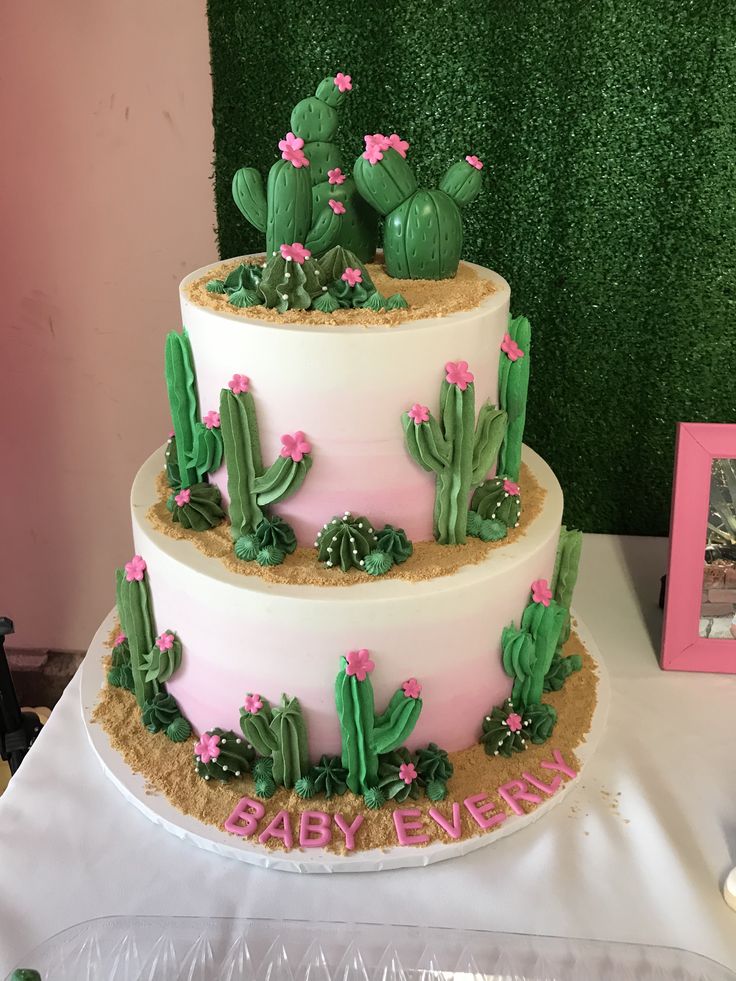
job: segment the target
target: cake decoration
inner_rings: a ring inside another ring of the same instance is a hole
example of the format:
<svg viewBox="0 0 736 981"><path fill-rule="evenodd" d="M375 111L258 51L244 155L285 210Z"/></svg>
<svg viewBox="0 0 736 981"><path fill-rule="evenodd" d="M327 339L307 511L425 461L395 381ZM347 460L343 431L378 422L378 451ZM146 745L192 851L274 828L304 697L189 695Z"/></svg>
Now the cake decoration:
<svg viewBox="0 0 736 981"><path fill-rule="evenodd" d="M488 403L481 407L476 425L473 375L465 361L448 362L440 394L440 423L430 412L428 420L418 422L405 411L402 418L407 448L415 461L425 470L436 474L434 522L434 536L442 544L463 544L466 540L470 490L481 483L495 464L506 431L507 413Z"/></svg>
<svg viewBox="0 0 736 981"><path fill-rule="evenodd" d="M512 624L502 631L502 661L505 673L514 679L511 699L519 707L528 708L541 702L545 679L555 653L567 611L547 595L549 591L545 580L537 580L534 585L538 588L523 613L519 630Z"/></svg>
<svg viewBox="0 0 736 981"><path fill-rule="evenodd" d="M570 619L569 610L571 606L573 593L577 580L583 540L583 536L580 531L568 529L564 524L561 528L551 586L556 601L568 611L558 647L558 654L562 645L570 638Z"/></svg>
<svg viewBox="0 0 736 981"><path fill-rule="evenodd" d="M413 553L413 544L408 538L403 528L397 528L390 524L386 524L382 530L376 533L378 548L389 555L395 564L401 564L409 559Z"/></svg>
<svg viewBox="0 0 736 981"><path fill-rule="evenodd" d="M206 285L207 292L227 295L229 304L238 308L243 308L257 305L262 302L259 290L262 273L261 267L254 264L241 263L230 271L225 280L213 279L209 280Z"/></svg>
<svg viewBox="0 0 736 981"><path fill-rule="evenodd" d="M514 702L510 698L500 706L494 707L489 715L483 719L481 741L488 755L501 755L507 757L524 750L529 737L527 732L530 722L514 708Z"/></svg>
<svg viewBox="0 0 736 981"><path fill-rule="evenodd" d="M518 527L521 515L521 504L519 484L504 477L494 477L481 482L475 491L471 500L471 510L477 513L481 520L489 519L495 522L499 522L507 529ZM504 532L500 537L506 537Z"/></svg>
<svg viewBox="0 0 736 981"><path fill-rule="evenodd" d="M141 556L136 554L129 562L125 563L124 569L125 571L125 578L127 582L142 582L146 568L146 563Z"/></svg>
<svg viewBox="0 0 736 981"><path fill-rule="evenodd" d="M294 787L299 796L305 799L320 795L328 799L334 796L342 796L347 792L347 770L342 764L341 758L337 756L322 755L320 759Z"/></svg>
<svg viewBox="0 0 736 981"><path fill-rule="evenodd" d="M468 512L466 530L468 536L478 538L484 541L500 541L507 537L508 531L507 527L504 522L493 518L483 518L479 513L471 508Z"/></svg>
<svg viewBox="0 0 736 981"><path fill-rule="evenodd" d="M482 170L484 165L480 159L475 155L466 155L465 159L468 164L478 170Z"/></svg>
<svg viewBox="0 0 736 981"><path fill-rule="evenodd" d="M183 489L177 493L169 495L166 504L171 514L173 522L180 523L183 527L197 531L204 531L220 524L225 517L225 513L221 505L221 494L216 485L206 482L202 482Z"/></svg>
<svg viewBox="0 0 736 981"><path fill-rule="evenodd" d="M248 376L236 373L228 383L228 386L234 394L238 394L245 393L249 391L250 380Z"/></svg>
<svg viewBox="0 0 736 981"><path fill-rule="evenodd" d="M172 631L168 630L158 636L143 663L146 681L156 681L162 683L169 681L173 674L180 666L182 654L182 646L178 636Z"/></svg>
<svg viewBox="0 0 736 981"><path fill-rule="evenodd" d="M285 458L290 458L295 462L301 462L304 458L304 456L310 453L312 448L302 431L297 431L293 435L287 434L281 436L282 450L281 448L280 455Z"/></svg>
<svg viewBox="0 0 736 981"><path fill-rule="evenodd" d="M240 724L245 738L262 757L270 757L273 762L271 776L276 785L292 788L307 771L309 767L307 731L298 699L283 695L280 704L272 707L267 699L259 697L260 707L253 711L248 708L249 703L253 709L255 703L246 701L240 712Z"/></svg>
<svg viewBox="0 0 736 981"><path fill-rule="evenodd" d="M365 137L366 149L354 164L354 178L361 196L384 218L383 235L384 258L388 274L394 278L415 279L443 279L455 277L460 260L463 236L461 209L471 204L481 190L481 177L479 169L465 159L450 166L437 190L420 190L413 171L405 158L408 144L393 133L390 138L375 134Z"/></svg>
<svg viewBox="0 0 736 981"><path fill-rule="evenodd" d="M499 454L498 471L510 480L517 482L520 475L522 442L525 424L527 399L530 373L530 361L531 329L528 319L524 316L510 319L509 327L502 346L507 345L506 356L501 358L499 364L499 406L508 413L508 428Z"/></svg>
<svg viewBox="0 0 736 981"><path fill-rule="evenodd" d="M546 579L538 579L533 582L531 586L532 602L536 604L540 604L546 607L550 607L550 603L553 594Z"/></svg>
<svg viewBox="0 0 736 981"><path fill-rule="evenodd" d="M328 201L328 205L336 215L341 215L346 213L345 205L341 202L331 197Z"/></svg>
<svg viewBox="0 0 736 981"><path fill-rule="evenodd" d="M224 782L239 778L250 772L251 766L255 758L255 751L243 738L234 731L217 728L210 731L202 733L194 748L196 771L204 780L216 779Z"/></svg>
<svg viewBox="0 0 736 981"><path fill-rule="evenodd" d="M410 678L401 685L402 689L406 697L411 698L418 699L421 694L422 687L416 678Z"/></svg>
<svg viewBox="0 0 736 981"><path fill-rule="evenodd" d="M390 554L380 549L376 549L369 553L366 557L363 563L363 568L366 573L375 577L384 575L392 568L394 563Z"/></svg>
<svg viewBox="0 0 736 981"><path fill-rule="evenodd" d="M336 516L320 531L315 542L318 553L318 559L329 567L338 566L346 573L350 568L363 568L368 554L378 548L378 540L371 522L365 516L354 516L347 510L342 517Z"/></svg>

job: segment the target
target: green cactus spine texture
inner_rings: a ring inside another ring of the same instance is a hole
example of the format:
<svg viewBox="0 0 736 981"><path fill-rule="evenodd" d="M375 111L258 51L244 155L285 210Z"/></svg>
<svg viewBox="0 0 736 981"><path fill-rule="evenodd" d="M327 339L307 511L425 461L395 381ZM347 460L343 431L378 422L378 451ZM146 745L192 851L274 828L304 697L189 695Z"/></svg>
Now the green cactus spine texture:
<svg viewBox="0 0 736 981"><path fill-rule="evenodd" d="M388 138L377 134L366 138L366 151L356 162L354 170L355 181L361 194L369 204L384 216L384 253L387 272L394 278L429 279L437 280L455 277L460 260L463 238L461 209L473 202L481 187L480 169L466 160L453 164L443 178L438 189L427 190L418 188L414 172L405 159L408 144L394 136Z"/></svg>
<svg viewBox="0 0 736 981"><path fill-rule="evenodd" d="M460 361L446 364L446 377L441 386L439 422L426 407L417 406L402 416L407 447L414 460L427 471L434 472L436 476L434 519L434 536L440 544L458 544L466 542L470 490L482 482L495 463L506 429L507 413L486 402L481 408L476 425L474 382L466 362ZM424 409L425 419L415 410Z"/></svg>
<svg viewBox="0 0 736 981"><path fill-rule="evenodd" d="M154 645L155 632L153 622L151 600L147 579L145 572L140 580L134 578L128 579L126 569L116 569L116 593L117 609L122 629L126 636L130 653L130 668L132 672L136 701L141 709L158 694L161 685L155 680L147 680L149 655ZM135 557L133 562L141 558Z"/></svg>
<svg viewBox="0 0 736 981"><path fill-rule="evenodd" d="M499 364L499 405L508 413L508 429L499 454L499 472L514 481L518 481L520 473L523 435L525 426L526 410L530 371L531 326L527 318L522 316L510 320L507 334L503 339L501 356Z"/></svg>
<svg viewBox="0 0 736 981"><path fill-rule="evenodd" d="M347 772L347 784L351 791L359 795L378 786L379 772L379 756L396 750L411 734L421 713L422 705L421 698L409 696L401 687L395 692L383 714L376 714L373 690L369 675L374 665L367 650L359 650L342 657L335 685L335 699L342 735L342 763Z"/></svg>
<svg viewBox="0 0 736 981"><path fill-rule="evenodd" d="M289 788L293 787L309 771L308 740L306 726L298 699L283 695L279 705L273 707L267 700L256 695L247 695L245 706L240 709L240 725L244 736L259 754L272 760L272 778L276 784Z"/></svg>
<svg viewBox="0 0 736 981"><path fill-rule="evenodd" d="M230 501L231 535L236 543L242 536L253 534L264 517L264 509L287 498L297 491L302 484L311 466L312 460L309 450L280 456L266 469L262 461L255 403L250 392L234 392L227 388L221 391L220 413ZM296 437L303 437L303 433L296 433ZM302 442L302 447L310 445Z"/></svg>

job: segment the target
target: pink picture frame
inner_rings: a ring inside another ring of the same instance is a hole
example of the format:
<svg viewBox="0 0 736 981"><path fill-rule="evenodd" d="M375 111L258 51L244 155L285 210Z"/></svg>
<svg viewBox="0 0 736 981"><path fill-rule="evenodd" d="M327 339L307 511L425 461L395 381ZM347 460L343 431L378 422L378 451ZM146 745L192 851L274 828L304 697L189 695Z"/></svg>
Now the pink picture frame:
<svg viewBox="0 0 736 981"><path fill-rule="evenodd" d="M660 666L666 670L736 673L736 639L725 639L700 636L700 623L704 586L705 552L710 510L711 474L714 459L736 459L736 424L679 423L677 433L670 538L670 546Z"/></svg>

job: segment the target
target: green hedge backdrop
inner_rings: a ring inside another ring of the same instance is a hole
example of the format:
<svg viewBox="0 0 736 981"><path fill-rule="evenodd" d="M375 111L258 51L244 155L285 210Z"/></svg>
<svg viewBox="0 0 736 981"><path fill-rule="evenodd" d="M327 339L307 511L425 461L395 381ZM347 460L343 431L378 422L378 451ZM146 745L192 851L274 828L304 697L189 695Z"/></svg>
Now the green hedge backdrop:
<svg viewBox="0 0 736 981"><path fill-rule="evenodd" d="M341 70L353 76L353 90L342 114L340 137L347 164L361 152L363 133L396 131L411 142L410 159L422 181L434 186L449 162L473 152L486 162L484 192L465 217L465 257L500 271L512 285L512 311L529 315L536 333L526 441L550 462L565 489L567 522L588 531L667 534L676 420L733 421L736 416L736 328L733 322L736 262L735 165L736 78L736 19L732 5L721 0L458 0L451 2L209 0L215 127L215 182L220 249L223 257L262 249L264 239L240 215L229 196L232 173L246 163L266 171L278 156L277 142L288 128L291 108L326 75Z"/></svg>

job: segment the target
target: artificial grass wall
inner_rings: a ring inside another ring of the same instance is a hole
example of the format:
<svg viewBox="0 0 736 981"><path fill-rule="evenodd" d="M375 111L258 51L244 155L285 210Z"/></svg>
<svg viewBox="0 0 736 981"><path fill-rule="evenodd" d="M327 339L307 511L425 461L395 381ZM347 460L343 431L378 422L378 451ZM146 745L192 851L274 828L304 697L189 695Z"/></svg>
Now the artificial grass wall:
<svg viewBox="0 0 736 981"><path fill-rule="evenodd" d="M363 150L363 133L396 131L411 142L410 159L421 181L434 187L449 162L473 152L486 162L484 192L465 215L465 257L501 271L512 285L512 312L528 314L534 327L534 353L526 441L550 462L566 491L566 522L589 531L667 534L675 426L678 420L732 421L736 418L735 215L736 19L732 5L715 0L459 0L455 2L208 0L214 93L216 199L221 255L228 256L263 249L263 237L242 218L229 195L232 173L245 164L266 171L278 156L277 143L289 127L290 109L328 73L350 72L354 86L341 117L340 140L347 165Z"/></svg>

